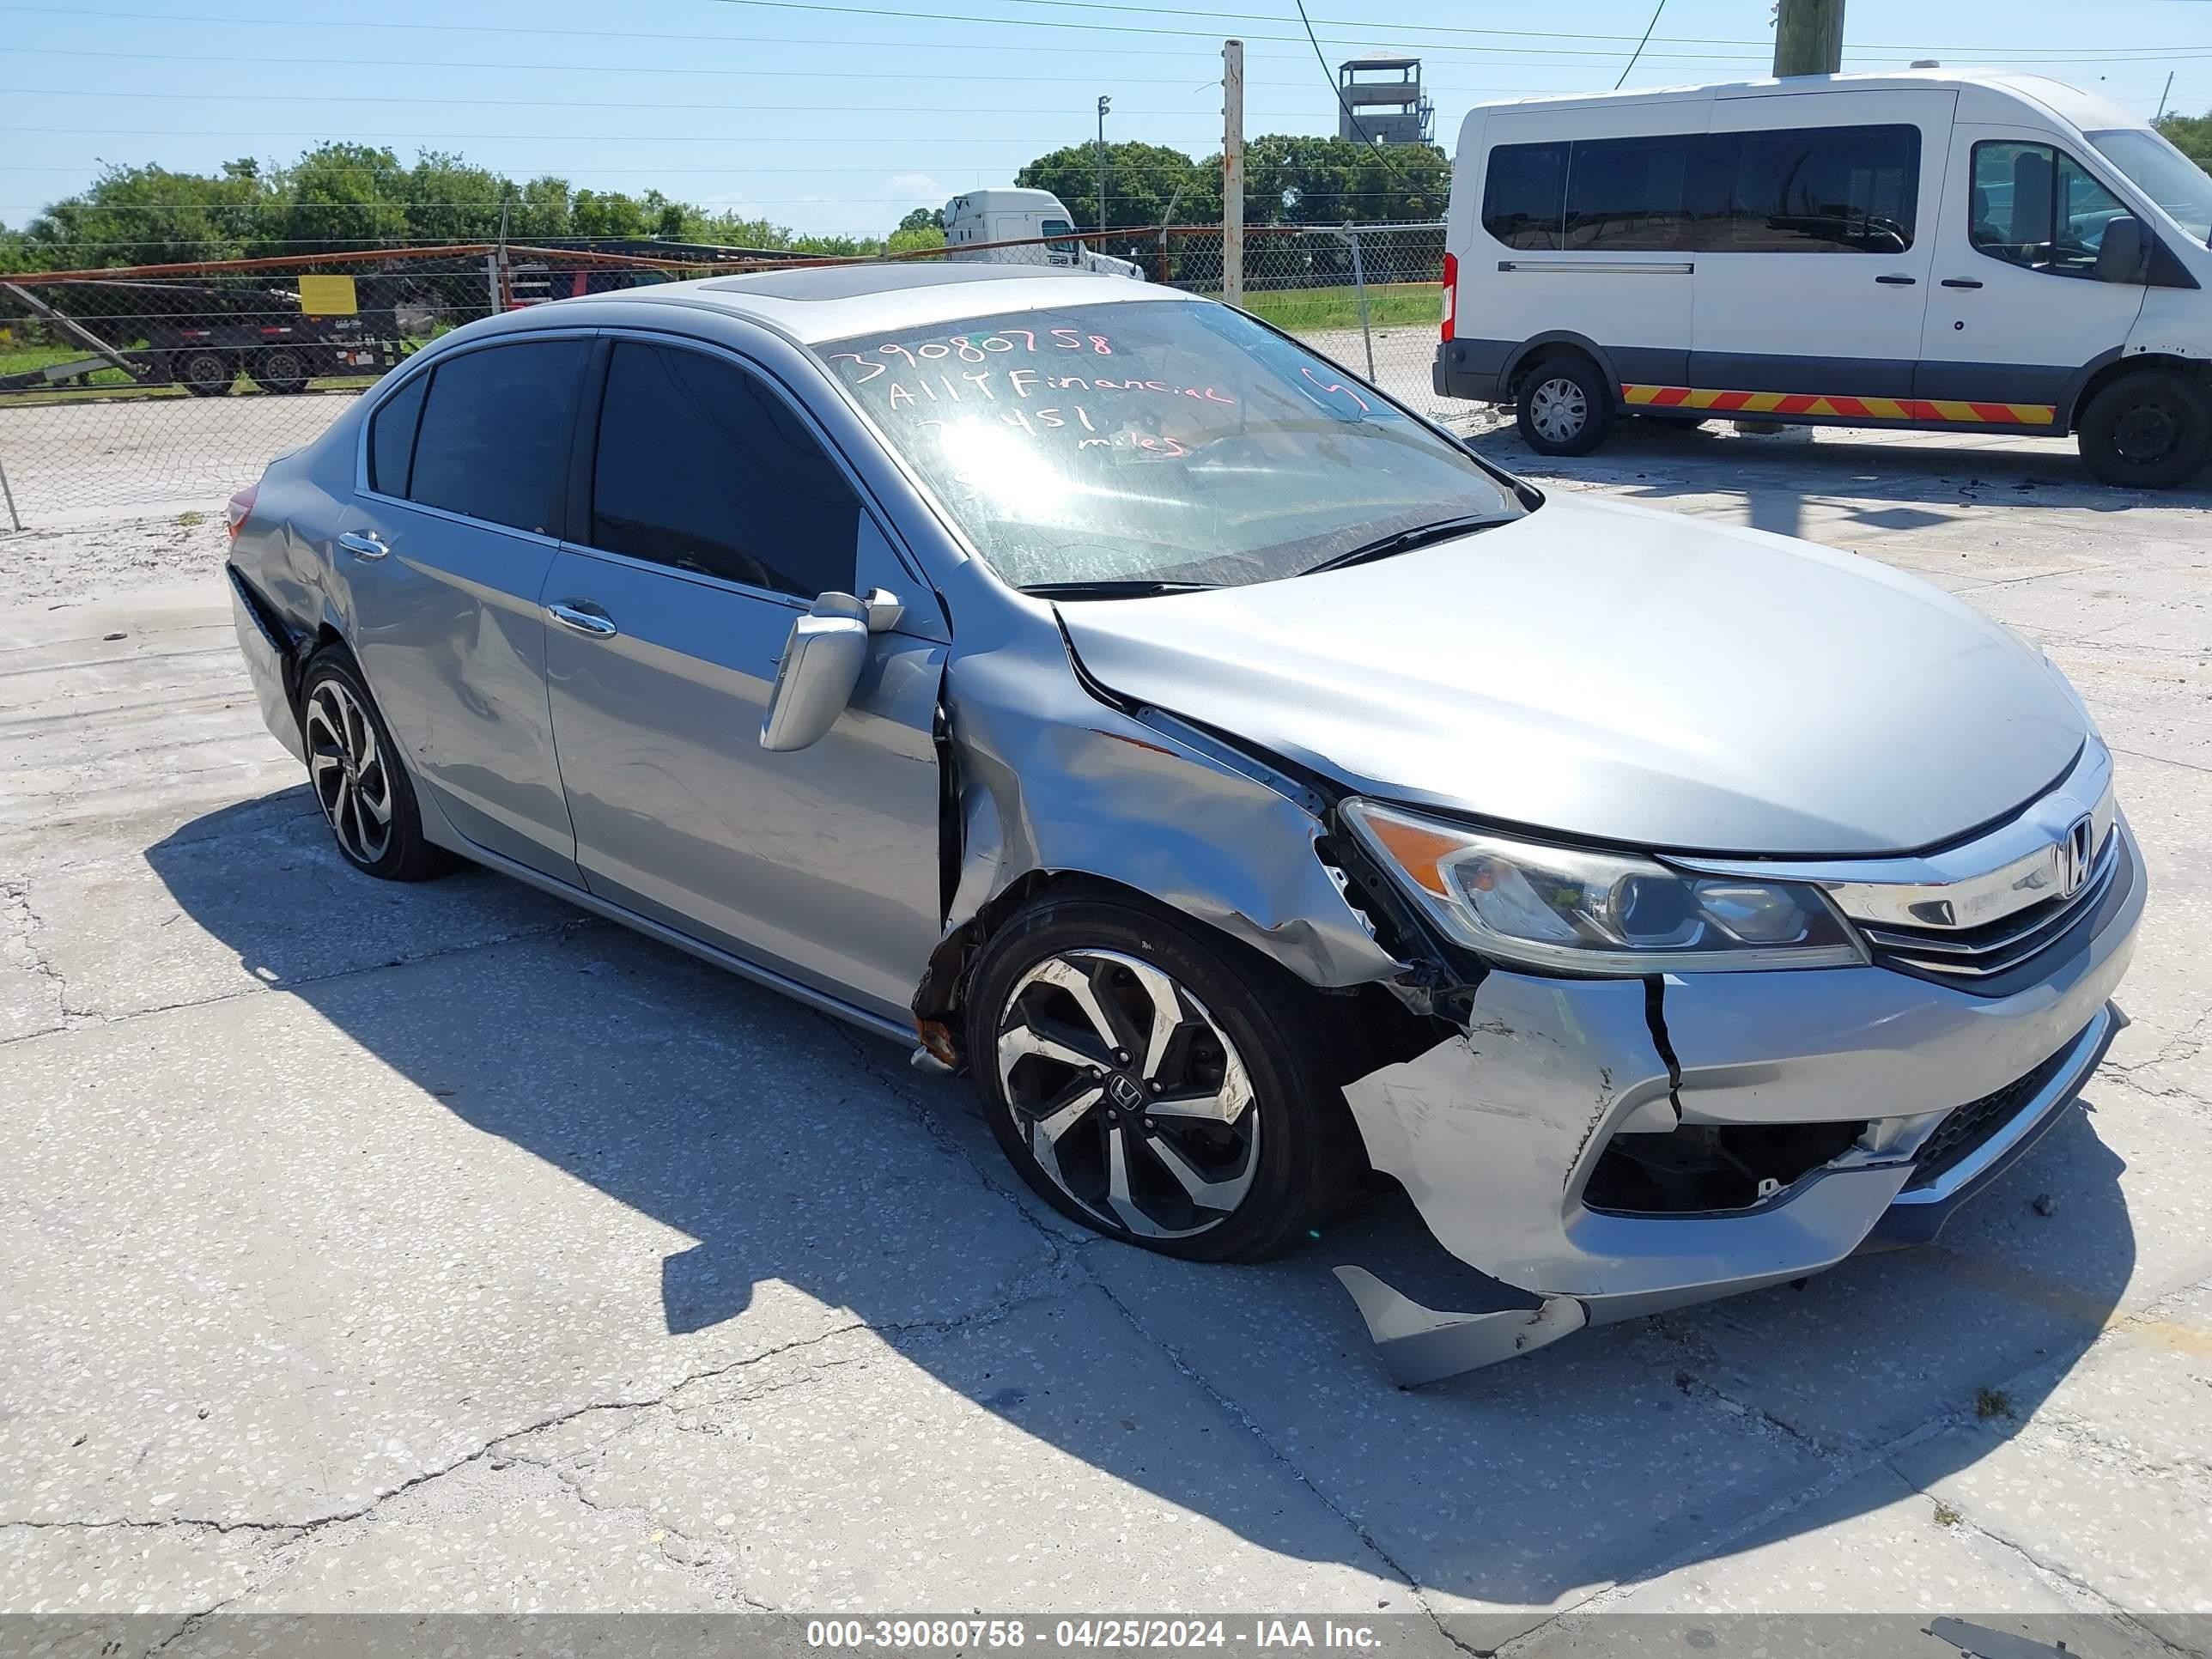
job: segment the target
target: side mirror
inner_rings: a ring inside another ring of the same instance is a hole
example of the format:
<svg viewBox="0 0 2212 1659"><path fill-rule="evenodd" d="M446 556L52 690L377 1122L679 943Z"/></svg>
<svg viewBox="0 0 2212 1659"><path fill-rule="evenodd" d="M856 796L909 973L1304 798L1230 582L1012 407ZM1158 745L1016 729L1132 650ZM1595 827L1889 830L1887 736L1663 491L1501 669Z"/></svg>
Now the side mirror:
<svg viewBox="0 0 2212 1659"><path fill-rule="evenodd" d="M862 599L833 591L820 595L808 613L796 619L788 635L760 733L760 744L769 751L786 752L806 748L823 738L848 705L868 655L870 635L895 627L903 611L896 597L878 587Z"/></svg>
<svg viewBox="0 0 2212 1659"><path fill-rule="evenodd" d="M2094 267L2094 277L2101 282L2127 284L2142 284L2147 280L2149 245L2145 229L2141 222L2130 215L2122 215L2109 221L2103 229Z"/></svg>

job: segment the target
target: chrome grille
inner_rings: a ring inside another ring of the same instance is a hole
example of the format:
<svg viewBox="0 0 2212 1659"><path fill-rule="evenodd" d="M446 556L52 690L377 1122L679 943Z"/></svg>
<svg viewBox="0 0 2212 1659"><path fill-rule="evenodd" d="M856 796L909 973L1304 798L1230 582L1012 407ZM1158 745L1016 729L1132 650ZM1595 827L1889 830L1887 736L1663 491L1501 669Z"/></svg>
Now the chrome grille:
<svg viewBox="0 0 2212 1659"><path fill-rule="evenodd" d="M2052 898L1977 927L1960 929L1911 927L1862 921L1858 924L1878 962L1929 974L1977 978L2002 973L2026 963L2056 941L2075 920L2094 908L2110 888L2118 865L2120 836L2108 829L2087 877L2073 895Z"/></svg>

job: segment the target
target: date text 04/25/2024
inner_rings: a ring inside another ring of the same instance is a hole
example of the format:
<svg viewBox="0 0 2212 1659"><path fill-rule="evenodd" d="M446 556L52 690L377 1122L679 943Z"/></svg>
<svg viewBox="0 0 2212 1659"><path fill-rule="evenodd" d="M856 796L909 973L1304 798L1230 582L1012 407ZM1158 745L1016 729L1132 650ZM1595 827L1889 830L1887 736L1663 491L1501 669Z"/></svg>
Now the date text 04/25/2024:
<svg viewBox="0 0 2212 1659"><path fill-rule="evenodd" d="M1373 1626L1336 1619L1249 1617L1237 1620L1124 1617L1074 1619L999 1618L835 1619L809 1620L805 1632L806 1645L818 1650L1165 1650L1243 1648L1255 1651L1311 1650L1372 1650L1384 1644Z"/></svg>

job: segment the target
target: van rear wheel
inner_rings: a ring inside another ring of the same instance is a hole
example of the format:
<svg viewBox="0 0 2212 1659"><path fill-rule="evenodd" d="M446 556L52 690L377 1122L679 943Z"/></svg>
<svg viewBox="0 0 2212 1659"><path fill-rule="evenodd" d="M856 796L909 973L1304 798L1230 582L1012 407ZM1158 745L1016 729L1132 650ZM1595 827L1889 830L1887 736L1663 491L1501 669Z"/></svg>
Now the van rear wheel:
<svg viewBox="0 0 2212 1659"><path fill-rule="evenodd" d="M2141 489L2168 489L2185 483L2212 460L2212 402L2197 380L2169 369L2144 368L2107 382L2090 400L2079 422L2078 441L2082 460L2094 477L2111 486Z"/></svg>
<svg viewBox="0 0 2212 1659"><path fill-rule="evenodd" d="M1605 438L1613 420L1613 390L1595 363L1578 352L1551 356L1529 370L1521 382L1516 424L1523 441L1540 455L1577 456L1592 452Z"/></svg>

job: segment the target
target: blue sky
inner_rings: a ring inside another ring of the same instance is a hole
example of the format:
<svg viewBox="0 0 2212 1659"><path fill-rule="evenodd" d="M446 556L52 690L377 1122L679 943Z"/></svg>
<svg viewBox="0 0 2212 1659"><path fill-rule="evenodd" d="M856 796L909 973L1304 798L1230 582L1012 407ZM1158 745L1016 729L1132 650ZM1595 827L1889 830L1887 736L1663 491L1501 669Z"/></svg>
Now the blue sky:
<svg viewBox="0 0 2212 1659"><path fill-rule="evenodd" d="M1111 6L1080 0L50 0L0 6L0 222L20 226L44 203L83 186L105 161L204 169L239 155L283 161L325 137L388 144L407 161L423 148L453 150L520 177L552 172L592 188L664 191L813 231L879 234L907 210L980 184L1003 183L1028 158L1093 135L1097 95L1113 96L1107 135L1209 154L1219 144L1219 40L1247 40L1248 132L1334 131L1334 98L1287 0L1199 0ZM2147 117L2172 70L2172 107L2198 114L2212 108L2212 4L2204 0L1850 0L1845 68L1881 69L1931 56L1951 66L2002 62L2091 87ZM1307 0L1328 61L1383 48L1421 54L1447 145L1469 104L1521 94L1611 87L1651 17L1650 0L1486 7L1428 0ZM1631 86L1742 78L1764 73L1771 52L1768 0L1669 0ZM1526 32L1534 16L1560 33Z"/></svg>

